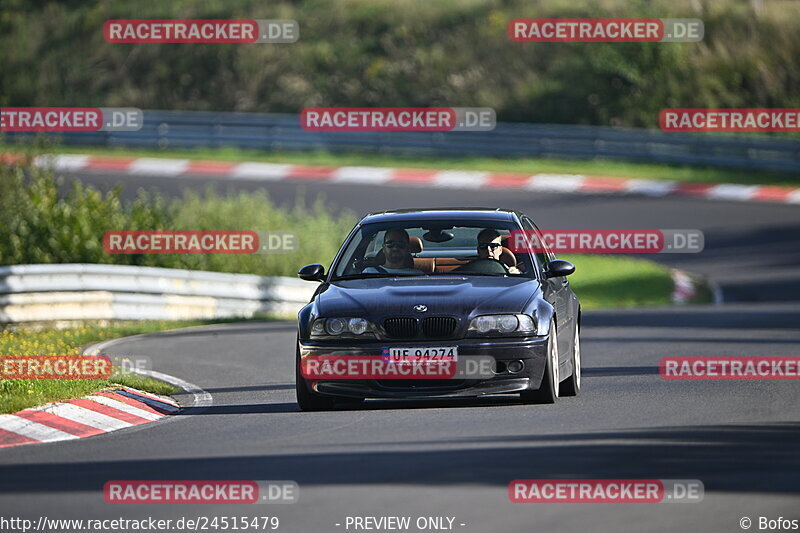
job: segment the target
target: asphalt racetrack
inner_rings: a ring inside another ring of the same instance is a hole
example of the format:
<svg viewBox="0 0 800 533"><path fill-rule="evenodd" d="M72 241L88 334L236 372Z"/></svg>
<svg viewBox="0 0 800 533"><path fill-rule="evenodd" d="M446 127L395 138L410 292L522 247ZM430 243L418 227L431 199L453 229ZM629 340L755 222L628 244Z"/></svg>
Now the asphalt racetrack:
<svg viewBox="0 0 800 533"><path fill-rule="evenodd" d="M665 381L659 377L658 362L664 356L797 356L800 345L800 210L795 206L690 199L422 188L292 182L265 183L224 180L224 186L247 190L265 187L275 201L292 204L301 186L309 197L324 192L330 204L362 213L392 208L446 206L495 206L521 209L545 228L696 228L705 231L705 252L693 255L662 255L650 258L709 276L721 285L724 305L585 312L582 331L583 389L578 398L563 398L553 406L525 406L511 399L368 402L362 409L324 413L303 413L296 407L293 379L295 324L291 322L253 322L197 328L129 339L113 344L106 352L150 356L155 369L190 382L212 394L212 406L187 409L172 419L93 438L0 450L0 508L5 516L90 519L201 516L278 516L285 533L355 531L345 527L347 516L454 516L453 530L468 533L555 531L622 531L741 532L740 519L747 516L758 531L759 517L800 519L800 389L797 381ZM221 506L111 505L104 502L102 490L105 481L130 479L215 479L294 480L300 485L300 502L289 505ZM509 502L508 482L529 478L699 479L706 488L700 503L526 504ZM202 188L215 178L132 177L86 171L78 177L101 188L122 180L131 196L137 186L155 187L170 195L185 187ZM191 393L177 396L191 406Z"/></svg>

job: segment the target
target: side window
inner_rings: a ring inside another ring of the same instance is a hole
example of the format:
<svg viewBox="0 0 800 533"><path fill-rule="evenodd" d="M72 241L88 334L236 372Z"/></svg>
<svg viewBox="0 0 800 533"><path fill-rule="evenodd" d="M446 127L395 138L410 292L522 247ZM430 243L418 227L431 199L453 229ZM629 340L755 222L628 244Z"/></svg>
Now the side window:
<svg viewBox="0 0 800 533"><path fill-rule="evenodd" d="M380 250L382 246L383 240L383 236L386 231L382 231L372 235L366 249L365 257L374 257ZM380 238L376 237L380 236Z"/></svg>
<svg viewBox="0 0 800 533"><path fill-rule="evenodd" d="M543 251L539 251L534 254L538 263L540 272L544 272L547 268L550 258L547 253ZM521 220L523 228L527 231L534 231L538 235L540 234L539 230L527 216L523 216Z"/></svg>
<svg viewBox="0 0 800 533"><path fill-rule="evenodd" d="M336 275L339 276L359 273L361 270L360 264L365 259L365 253L368 248L373 247L376 235L365 234L366 229L362 228L359 235L354 236L353 240L349 243L347 248L343 253L336 268Z"/></svg>

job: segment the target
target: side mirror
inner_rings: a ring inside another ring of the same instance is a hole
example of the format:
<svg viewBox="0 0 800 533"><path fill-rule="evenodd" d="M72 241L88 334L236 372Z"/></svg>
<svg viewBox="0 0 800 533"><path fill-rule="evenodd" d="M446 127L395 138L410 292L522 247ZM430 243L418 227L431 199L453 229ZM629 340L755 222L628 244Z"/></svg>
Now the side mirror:
<svg viewBox="0 0 800 533"><path fill-rule="evenodd" d="M309 281L315 281L319 282L323 281L325 276L324 267L319 264L311 264L303 267L298 271L298 277L304 280Z"/></svg>
<svg viewBox="0 0 800 533"><path fill-rule="evenodd" d="M544 276L547 278L560 277L567 276L575 272L575 266L570 262L563 260L553 260L548 263L548 269Z"/></svg>

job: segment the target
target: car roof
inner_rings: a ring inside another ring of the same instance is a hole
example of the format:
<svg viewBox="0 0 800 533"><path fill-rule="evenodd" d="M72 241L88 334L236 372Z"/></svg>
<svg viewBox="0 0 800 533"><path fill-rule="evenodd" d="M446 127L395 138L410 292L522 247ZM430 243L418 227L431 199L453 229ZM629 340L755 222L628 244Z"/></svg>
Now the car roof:
<svg viewBox="0 0 800 533"><path fill-rule="evenodd" d="M360 223L365 224L380 222L395 222L421 220L436 220L440 219L453 220L480 220L515 221L515 215L519 215L516 211L512 210L497 208L462 207L460 208L401 209L372 213L365 216Z"/></svg>

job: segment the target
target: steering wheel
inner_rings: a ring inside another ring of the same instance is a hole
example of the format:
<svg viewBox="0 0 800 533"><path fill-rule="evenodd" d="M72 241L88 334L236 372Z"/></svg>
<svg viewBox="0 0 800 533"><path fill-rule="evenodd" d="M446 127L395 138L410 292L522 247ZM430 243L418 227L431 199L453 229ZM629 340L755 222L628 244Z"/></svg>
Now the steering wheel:
<svg viewBox="0 0 800 533"><path fill-rule="evenodd" d="M455 269L451 272L470 272L490 274L508 274L508 271L504 264L498 260L491 258L479 258Z"/></svg>
<svg viewBox="0 0 800 533"><path fill-rule="evenodd" d="M366 266L373 266L370 260L366 258L362 258L354 257L350 262L347 269L348 273L353 274L361 273Z"/></svg>

